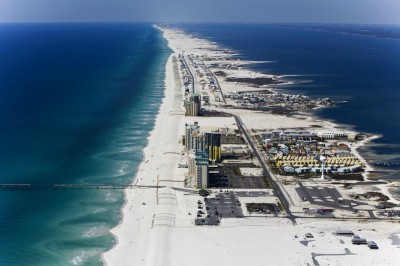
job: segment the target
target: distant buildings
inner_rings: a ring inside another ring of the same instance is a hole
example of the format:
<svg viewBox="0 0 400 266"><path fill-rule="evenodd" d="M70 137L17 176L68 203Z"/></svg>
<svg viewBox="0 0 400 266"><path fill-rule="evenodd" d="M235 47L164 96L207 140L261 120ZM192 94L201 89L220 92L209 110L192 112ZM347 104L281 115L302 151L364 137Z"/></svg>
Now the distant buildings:
<svg viewBox="0 0 400 266"><path fill-rule="evenodd" d="M205 148L208 153L208 157L210 161L215 162L213 163L218 162L221 160L221 133L219 132L206 132L205 135Z"/></svg>
<svg viewBox="0 0 400 266"><path fill-rule="evenodd" d="M199 116L201 113L201 95L199 94L189 94L187 97L187 98L184 103L185 111L185 116Z"/></svg>
<svg viewBox="0 0 400 266"><path fill-rule="evenodd" d="M197 123L196 121L194 125L187 125L186 127L185 140L185 144L186 150L202 151L206 150L205 149L204 135L200 132L200 128Z"/></svg>
<svg viewBox="0 0 400 266"><path fill-rule="evenodd" d="M188 173L189 177L194 179L194 184L191 184L199 188L206 188L208 185L208 176L209 170L208 168L210 163L215 163L221 160L221 132L206 132L204 133L200 132L200 127L196 121L192 124L186 124L184 141L185 139L185 147L187 151L188 159Z"/></svg>
<svg viewBox="0 0 400 266"><path fill-rule="evenodd" d="M326 131L319 131L317 135L322 138L327 139L351 139L355 138L355 135L345 131L335 130L330 130Z"/></svg>
<svg viewBox="0 0 400 266"><path fill-rule="evenodd" d="M307 130L284 130L286 131L278 130L272 130L274 131L261 132L260 134L260 138L264 140L264 141L272 139L284 140L297 139L314 139L318 136L316 134Z"/></svg>
<svg viewBox="0 0 400 266"><path fill-rule="evenodd" d="M208 186L209 168L208 170L209 164L208 157L206 152L200 152L196 154L195 162L196 166L196 171L195 175L197 183L196 186L198 188L207 188Z"/></svg>
<svg viewBox="0 0 400 266"><path fill-rule="evenodd" d="M340 175L360 172L364 170L365 164L358 158L353 156L349 144L344 141L355 139L355 133L348 132L341 130L323 130L315 132L307 130L277 130L261 132L259 134L262 144L265 145L265 149L269 156L271 164L285 174L299 174L312 173L316 174L331 173ZM322 162L317 158L321 155L325 156L326 160Z"/></svg>
<svg viewBox="0 0 400 266"><path fill-rule="evenodd" d="M189 170L188 174L189 176L194 178L194 185L198 188L207 188L208 184L208 173L209 169L208 168L209 164L208 157L207 153L204 151L200 152L196 152L192 150L188 152L188 170Z"/></svg>
<svg viewBox="0 0 400 266"><path fill-rule="evenodd" d="M204 151L205 151L205 147L204 134L200 133L193 133L191 137L191 149L197 151L197 152Z"/></svg>
<svg viewBox="0 0 400 266"><path fill-rule="evenodd" d="M341 139L341 140L345 139L349 140L354 141L356 137L355 133L348 132L340 130L326 130L320 131L316 133L308 130L274 130L272 131L260 132L260 138L264 140L271 139L285 140L296 139L312 139L321 138L329 140L337 139Z"/></svg>
<svg viewBox="0 0 400 266"><path fill-rule="evenodd" d="M206 132L204 133L200 132L200 127L196 121L194 124L186 124L185 137L185 147L187 151L192 150L199 152L203 151L207 152L209 161L214 162L219 162L221 159L221 132Z"/></svg>

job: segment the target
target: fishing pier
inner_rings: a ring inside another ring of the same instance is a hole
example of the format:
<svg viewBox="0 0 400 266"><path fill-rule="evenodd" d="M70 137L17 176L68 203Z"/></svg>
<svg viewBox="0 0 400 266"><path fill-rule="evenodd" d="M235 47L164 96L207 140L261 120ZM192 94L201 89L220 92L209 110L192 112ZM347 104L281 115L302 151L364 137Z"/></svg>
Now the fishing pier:
<svg viewBox="0 0 400 266"><path fill-rule="evenodd" d="M52 187L54 189L124 189L145 188L162 188L166 186L149 185L147 187L146 185L124 184L70 184L53 184ZM29 190L33 187L32 186L31 184L0 184L0 189L21 190Z"/></svg>
<svg viewBox="0 0 400 266"><path fill-rule="evenodd" d="M31 184L0 184L0 189L16 189L27 190L31 189Z"/></svg>
<svg viewBox="0 0 400 266"><path fill-rule="evenodd" d="M113 184L54 184L52 189L124 189L145 188L161 188L165 186L148 185L150 186L141 185L127 184L123 185Z"/></svg>

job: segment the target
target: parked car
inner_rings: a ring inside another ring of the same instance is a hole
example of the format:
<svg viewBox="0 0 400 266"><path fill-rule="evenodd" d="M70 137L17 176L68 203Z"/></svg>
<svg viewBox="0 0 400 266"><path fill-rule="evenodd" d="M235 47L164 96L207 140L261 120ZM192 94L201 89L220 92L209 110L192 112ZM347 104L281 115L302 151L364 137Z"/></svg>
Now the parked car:
<svg viewBox="0 0 400 266"><path fill-rule="evenodd" d="M367 244L370 249L378 249L379 248L377 244L373 241L368 241Z"/></svg>
<svg viewBox="0 0 400 266"><path fill-rule="evenodd" d="M364 238L354 238L350 241L352 241L352 244L358 245L363 244L367 244L367 240Z"/></svg>
<svg viewBox="0 0 400 266"><path fill-rule="evenodd" d="M306 233L305 236L305 238L313 238L313 235L310 233Z"/></svg>

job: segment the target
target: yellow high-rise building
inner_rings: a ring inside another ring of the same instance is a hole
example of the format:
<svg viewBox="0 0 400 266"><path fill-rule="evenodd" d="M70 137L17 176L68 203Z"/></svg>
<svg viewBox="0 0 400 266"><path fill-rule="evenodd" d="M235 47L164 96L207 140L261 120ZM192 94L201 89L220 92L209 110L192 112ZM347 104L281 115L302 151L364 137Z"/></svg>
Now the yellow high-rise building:
<svg viewBox="0 0 400 266"><path fill-rule="evenodd" d="M221 133L217 132L206 132L204 136L205 136L205 148L208 154L209 160L213 162L219 162L221 159Z"/></svg>

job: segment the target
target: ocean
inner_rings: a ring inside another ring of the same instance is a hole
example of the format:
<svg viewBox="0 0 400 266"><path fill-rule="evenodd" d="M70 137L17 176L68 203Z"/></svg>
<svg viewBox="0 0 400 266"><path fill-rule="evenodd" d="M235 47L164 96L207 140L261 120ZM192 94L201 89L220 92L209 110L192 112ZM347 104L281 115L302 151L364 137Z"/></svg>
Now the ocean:
<svg viewBox="0 0 400 266"><path fill-rule="evenodd" d="M0 183L32 183L32 190L0 189L0 265L102 265L101 254L115 245L116 240L108 231L120 222L120 210L124 203L123 190L53 190L51 185L63 183L73 184L86 183L127 184L131 182L141 161L149 133L152 129L164 92L165 64L171 52L160 32L149 24L66 24L0 24Z"/></svg>
<svg viewBox="0 0 400 266"><path fill-rule="evenodd" d="M336 108L319 109L313 115L329 120L360 132L380 135L381 137L359 150L377 172L369 177L400 182L400 122L397 118L400 112L400 25L395 25L295 24L176 24L174 26L192 35L209 40L235 52L240 59L263 62L250 65L251 70L271 74L279 75L292 84L274 87L277 89L294 94L303 94L314 97L328 97L336 102ZM399 198L400 191L396 191Z"/></svg>
<svg viewBox="0 0 400 266"><path fill-rule="evenodd" d="M31 191L0 189L0 265L102 265L100 255L117 242L108 230L120 222L120 210L124 203L124 195L122 190L53 190L51 185L61 183L103 183L126 184L132 181L143 156L143 152L164 92L165 64L171 52L160 32L149 24L60 24L0 24L0 183L32 183ZM317 110L314 114L361 131L383 136L360 151L374 167L381 171L376 178L399 180L400 162L400 123L397 117L400 110L400 43L398 26L243 24L178 24L173 25L197 36L211 40L238 53L241 59L265 62L249 66L254 70L280 75L292 84L278 87L284 91L316 97L331 97L337 104L335 108Z"/></svg>

